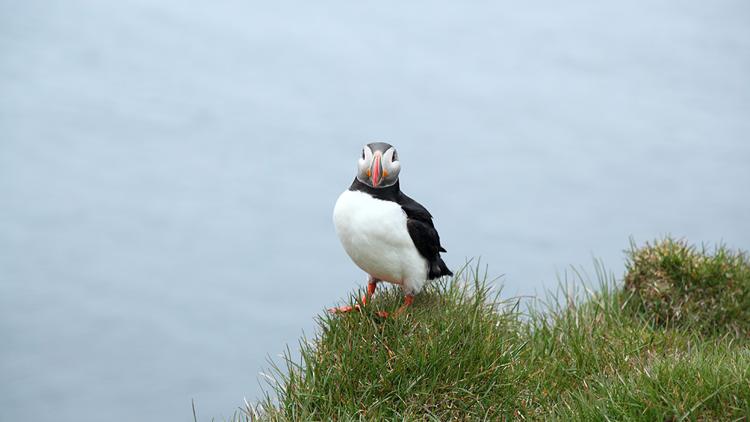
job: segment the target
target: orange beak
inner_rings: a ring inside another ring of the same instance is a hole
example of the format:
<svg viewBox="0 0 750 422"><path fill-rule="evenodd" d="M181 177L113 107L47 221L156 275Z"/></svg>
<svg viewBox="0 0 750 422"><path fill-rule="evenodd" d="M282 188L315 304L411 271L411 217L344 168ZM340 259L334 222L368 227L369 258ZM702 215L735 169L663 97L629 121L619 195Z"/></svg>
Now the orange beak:
<svg viewBox="0 0 750 422"><path fill-rule="evenodd" d="M382 180L381 154L380 152L376 152L373 159L373 163L371 168L370 175L373 188L378 186Z"/></svg>

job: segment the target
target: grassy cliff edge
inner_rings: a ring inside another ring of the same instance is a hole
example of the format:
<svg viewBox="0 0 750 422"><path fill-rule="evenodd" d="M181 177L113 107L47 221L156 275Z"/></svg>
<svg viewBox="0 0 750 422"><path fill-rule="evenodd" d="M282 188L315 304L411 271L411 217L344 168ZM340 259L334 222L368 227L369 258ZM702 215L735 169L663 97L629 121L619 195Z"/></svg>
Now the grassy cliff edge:
<svg viewBox="0 0 750 422"><path fill-rule="evenodd" d="M437 282L416 298L413 309L397 318L380 319L375 312L395 309L402 301L397 289L383 289L362 312L339 316L324 315L319 318L319 331L313 339L300 340L300 360L284 359L283 366L274 368L270 392L261 403L241 409L233 419L240 420L468 419L513 420L746 420L750 419L750 264L746 254L718 247L710 251L689 246L686 242L667 238L629 251L624 286L597 265L597 286L591 289L576 271L577 282L560 286L559 294L520 305L518 301L504 301L488 287L486 275L476 267L466 268L451 279Z"/></svg>

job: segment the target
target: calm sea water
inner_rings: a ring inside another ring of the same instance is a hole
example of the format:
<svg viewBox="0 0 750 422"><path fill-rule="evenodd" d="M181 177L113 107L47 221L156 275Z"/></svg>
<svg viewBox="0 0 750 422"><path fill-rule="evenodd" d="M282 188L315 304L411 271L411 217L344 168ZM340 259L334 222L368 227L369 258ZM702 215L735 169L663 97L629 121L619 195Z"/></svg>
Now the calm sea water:
<svg viewBox="0 0 750 422"><path fill-rule="evenodd" d="M330 215L338 194L350 184L362 143L385 139L400 148L403 189L433 211L452 267L480 255L493 275L503 275L506 295L531 294L556 286L556 272L598 257L619 274L630 235L640 242L668 233L750 249L750 6L744 1L603 2L374 2L366 5L342 2L187 2L174 0L111 2L0 1L0 420L123 421L190 420L192 398L202 418L229 416L234 408L259 396L258 373L303 332L314 333L314 316L364 283L365 276L347 259L334 234Z"/></svg>

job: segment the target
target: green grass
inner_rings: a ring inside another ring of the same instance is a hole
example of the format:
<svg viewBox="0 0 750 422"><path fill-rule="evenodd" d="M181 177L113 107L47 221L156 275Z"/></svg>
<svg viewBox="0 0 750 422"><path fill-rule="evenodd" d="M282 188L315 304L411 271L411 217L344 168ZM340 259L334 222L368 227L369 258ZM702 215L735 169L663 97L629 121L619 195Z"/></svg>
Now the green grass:
<svg viewBox="0 0 750 422"><path fill-rule="evenodd" d="M281 367L274 368L268 395L260 404L240 409L234 420L455 420L634 420L655 421L702 420L748 420L750 416L750 346L745 325L747 308L738 307L719 286L730 286L745 302L750 272L743 254L718 247L712 255L668 238L630 251L625 289L598 264L593 288L579 271L570 273L574 277L546 300L504 301L488 287L487 276L476 267L463 269L453 279L437 282L416 298L413 308L396 318L380 319L377 310L394 311L403 299L396 289L382 289L362 312L339 316L321 315L316 337L300 340L300 359L285 358ZM650 269L681 275L659 285L674 285L682 289L655 296L664 303L653 304ZM662 255L644 266L641 256ZM711 275L687 278L684 274ZM687 318L684 313L701 313Z"/></svg>
<svg viewBox="0 0 750 422"><path fill-rule="evenodd" d="M741 251L733 251L721 245L709 250L705 245L700 248L689 245L686 241L667 238L640 248L633 245L628 253L627 273L624 279L625 290L634 293L633 303L637 312L661 325L668 326L694 327L707 334L721 335L728 333L750 336L750 260L747 254Z"/></svg>

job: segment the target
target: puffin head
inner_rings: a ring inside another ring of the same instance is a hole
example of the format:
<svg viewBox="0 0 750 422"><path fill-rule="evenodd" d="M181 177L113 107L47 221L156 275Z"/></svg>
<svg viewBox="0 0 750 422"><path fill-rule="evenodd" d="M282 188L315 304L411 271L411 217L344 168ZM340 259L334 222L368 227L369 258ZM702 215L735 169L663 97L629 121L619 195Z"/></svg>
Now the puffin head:
<svg viewBox="0 0 750 422"><path fill-rule="evenodd" d="M400 165L395 147L387 143L382 142L368 143L363 148L361 157L358 161L358 170L357 179L361 182L371 187L378 188L386 187L394 185L398 181L398 177L400 170Z"/></svg>

